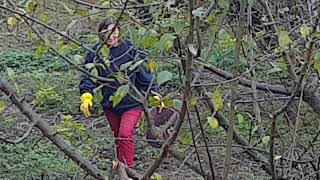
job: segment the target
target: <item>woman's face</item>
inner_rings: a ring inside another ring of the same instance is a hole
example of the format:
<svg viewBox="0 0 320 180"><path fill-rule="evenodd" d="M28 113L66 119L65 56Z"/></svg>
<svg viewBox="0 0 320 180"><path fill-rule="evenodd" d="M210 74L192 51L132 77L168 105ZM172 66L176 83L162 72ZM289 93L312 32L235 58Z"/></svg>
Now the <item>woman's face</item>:
<svg viewBox="0 0 320 180"><path fill-rule="evenodd" d="M116 47L119 43L119 33L120 33L118 28L116 27L113 32L112 31L112 29L113 29L115 25L114 24L110 24L107 29L103 31L104 35L104 39L107 39L108 38L108 40L106 42L107 45L111 47ZM111 32L113 33L111 35L110 32L111 34ZM110 35L110 37L109 35L110 34ZM109 38L108 37L108 35L109 37Z"/></svg>

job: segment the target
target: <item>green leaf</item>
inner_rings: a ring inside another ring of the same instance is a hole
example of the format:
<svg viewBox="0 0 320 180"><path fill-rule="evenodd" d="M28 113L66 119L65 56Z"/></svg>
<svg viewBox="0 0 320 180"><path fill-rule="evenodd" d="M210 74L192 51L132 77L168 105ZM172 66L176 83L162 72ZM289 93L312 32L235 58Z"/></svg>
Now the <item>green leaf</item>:
<svg viewBox="0 0 320 180"><path fill-rule="evenodd" d="M6 101L2 100L0 100L0 113L3 113L6 107Z"/></svg>
<svg viewBox="0 0 320 180"><path fill-rule="evenodd" d="M182 101L178 99L173 99L173 107L178 110L180 110L182 106Z"/></svg>
<svg viewBox="0 0 320 180"><path fill-rule="evenodd" d="M102 54L102 56L107 57L109 57L110 51L110 50L107 45L104 44L101 49L100 51Z"/></svg>
<svg viewBox="0 0 320 180"><path fill-rule="evenodd" d="M117 106L126 95L127 95L129 91L129 87L130 87L128 83L127 85L123 85L119 87L115 93L111 96L110 96L109 100L113 102L113 107Z"/></svg>
<svg viewBox="0 0 320 180"><path fill-rule="evenodd" d="M226 10L230 9L229 8L229 5L230 1L228 0L219 0L218 2L218 6L223 9Z"/></svg>
<svg viewBox="0 0 320 180"><path fill-rule="evenodd" d="M182 34L185 27L185 23L184 19L175 19L174 21L174 25L173 27L175 31L173 31L180 35Z"/></svg>
<svg viewBox="0 0 320 180"><path fill-rule="evenodd" d="M90 71L91 69L95 67L95 64L93 63L87 63L85 66L86 69Z"/></svg>
<svg viewBox="0 0 320 180"><path fill-rule="evenodd" d="M162 35L159 41L156 45L157 48L161 51L166 51L173 47L173 40L176 38L172 35L174 34L170 34L166 33L167 34Z"/></svg>
<svg viewBox="0 0 320 180"><path fill-rule="evenodd" d="M87 10L83 9L79 9L79 7L76 11L77 14L83 17L86 16L87 16L88 12L87 14Z"/></svg>
<svg viewBox="0 0 320 180"><path fill-rule="evenodd" d="M133 62L134 61L131 61L127 62L123 64L121 64L120 69L120 71L123 71L129 67Z"/></svg>
<svg viewBox="0 0 320 180"><path fill-rule="evenodd" d="M244 116L243 115L239 113L238 115L237 113L237 119L239 124L243 124L244 122Z"/></svg>
<svg viewBox="0 0 320 180"><path fill-rule="evenodd" d="M62 121L70 121L73 117L74 116L68 115L62 115L61 120Z"/></svg>
<svg viewBox="0 0 320 180"><path fill-rule="evenodd" d="M10 80L14 80L15 78L15 74L12 68L9 67L7 68L6 69L8 77Z"/></svg>
<svg viewBox="0 0 320 180"><path fill-rule="evenodd" d="M303 24L300 28L300 32L302 36L302 37L306 39L307 37L310 33L311 27L308 26L304 24L304 26Z"/></svg>
<svg viewBox="0 0 320 180"><path fill-rule="evenodd" d="M268 144L270 140L270 136L264 136L262 139L262 144L267 145Z"/></svg>
<svg viewBox="0 0 320 180"><path fill-rule="evenodd" d="M221 86L218 86L213 93L212 101L214 108L215 112L217 112L221 110L223 106L223 100L222 93L220 87Z"/></svg>
<svg viewBox="0 0 320 180"><path fill-rule="evenodd" d="M320 71L320 52L316 52L318 53L315 53L314 57L315 63L314 64L314 68L319 71Z"/></svg>
<svg viewBox="0 0 320 180"><path fill-rule="evenodd" d="M138 35L143 36L145 36L146 35L147 29L143 27L140 27L138 30Z"/></svg>
<svg viewBox="0 0 320 180"><path fill-rule="evenodd" d="M103 98L103 94L102 89L99 89L96 94L97 100L100 102L102 102Z"/></svg>
<svg viewBox="0 0 320 180"><path fill-rule="evenodd" d="M193 96L192 97L188 103L189 108L190 107L194 107L197 103L197 97Z"/></svg>
<svg viewBox="0 0 320 180"><path fill-rule="evenodd" d="M30 13L34 12L36 9L38 4L37 3L35 0L29 0L26 4L26 10Z"/></svg>
<svg viewBox="0 0 320 180"><path fill-rule="evenodd" d="M92 68L90 72L92 72L90 73L96 76L98 76L98 72L97 68ZM97 81L97 79L93 77L91 77L91 79L95 84Z"/></svg>
<svg viewBox="0 0 320 180"><path fill-rule="evenodd" d="M209 116L211 117L207 117L208 122L211 128L214 129L218 127L219 125L218 121L215 117Z"/></svg>
<svg viewBox="0 0 320 180"><path fill-rule="evenodd" d="M61 53L63 55L67 54L69 50L69 45L65 44L67 45L60 46L62 47L58 50L60 54Z"/></svg>
<svg viewBox="0 0 320 180"><path fill-rule="evenodd" d="M314 54L314 59L316 63L320 63L320 51Z"/></svg>
<svg viewBox="0 0 320 180"><path fill-rule="evenodd" d="M220 29L218 33L218 38L221 40L226 40L231 38L228 32L224 29Z"/></svg>
<svg viewBox="0 0 320 180"><path fill-rule="evenodd" d="M281 77L286 78L288 76L287 65L284 60L283 57L279 58L276 62L276 64L270 63L277 68L279 68L281 73L280 74Z"/></svg>
<svg viewBox="0 0 320 180"><path fill-rule="evenodd" d="M39 15L40 20L45 23L48 23L49 21L50 20L48 15L43 12Z"/></svg>
<svg viewBox="0 0 320 180"><path fill-rule="evenodd" d="M76 54L77 55L73 55L73 61L77 64L79 65L82 64L83 60L83 56Z"/></svg>
<svg viewBox="0 0 320 180"><path fill-rule="evenodd" d="M293 42L292 41L290 37L289 36L288 32L286 31L280 31L278 37L278 39L279 45L281 49L286 49L284 48L288 47L289 44Z"/></svg>
<svg viewBox="0 0 320 180"><path fill-rule="evenodd" d="M130 66L129 70L132 71L142 64L145 60L141 60L136 62Z"/></svg>
<svg viewBox="0 0 320 180"><path fill-rule="evenodd" d="M183 134L179 136L179 141L183 144L187 144L191 143L192 139L192 137L191 133L186 133L188 134Z"/></svg>
<svg viewBox="0 0 320 180"><path fill-rule="evenodd" d="M147 66L150 72L151 71L153 73L155 73L157 71L158 65L156 61L157 60L151 59L149 59L147 63Z"/></svg>
<svg viewBox="0 0 320 180"><path fill-rule="evenodd" d="M151 177L151 180L163 180L162 176L158 173L153 173Z"/></svg>
<svg viewBox="0 0 320 180"><path fill-rule="evenodd" d="M159 86L164 83L172 79L172 73L168 71L165 70L160 72L157 74L157 82Z"/></svg>
<svg viewBox="0 0 320 180"><path fill-rule="evenodd" d="M156 44L158 42L158 38L154 36L143 36L141 42L142 40L142 47L145 48L153 48Z"/></svg>
<svg viewBox="0 0 320 180"><path fill-rule="evenodd" d="M70 46L72 50L74 50L80 47L79 46L79 45L73 42L71 42Z"/></svg>
<svg viewBox="0 0 320 180"><path fill-rule="evenodd" d="M18 21L14 16L13 18L12 16L7 19L7 24L13 26L17 24L18 22Z"/></svg>
<svg viewBox="0 0 320 180"><path fill-rule="evenodd" d="M42 57L44 55L46 48L45 50L45 45L43 43L39 42L35 44L35 49L36 47L35 54L37 57Z"/></svg>
<svg viewBox="0 0 320 180"><path fill-rule="evenodd" d="M7 69L6 67L6 70L9 80L13 82L14 84L14 86L18 94L20 94L20 89L16 81L16 78L15 73L12 68L8 67Z"/></svg>

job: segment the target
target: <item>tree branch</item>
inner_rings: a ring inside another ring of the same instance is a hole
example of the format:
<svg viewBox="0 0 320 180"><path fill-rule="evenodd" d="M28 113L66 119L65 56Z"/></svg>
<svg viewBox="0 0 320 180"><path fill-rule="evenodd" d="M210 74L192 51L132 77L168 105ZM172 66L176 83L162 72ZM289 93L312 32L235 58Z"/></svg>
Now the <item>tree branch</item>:
<svg viewBox="0 0 320 180"><path fill-rule="evenodd" d="M28 128L26 132L23 136L18 139L14 140L8 140L7 138L1 137L0 136L0 140L4 141L4 142L12 144L18 144L24 141L30 134L33 128L37 123L37 121L34 121Z"/></svg>
<svg viewBox="0 0 320 180"><path fill-rule="evenodd" d="M112 9L121 10L124 8L119 6L117 7L107 7L95 4L93 4L79 0L72 0L76 3L81 5L86 6L93 9L107 10ZM137 9L149 7L154 6L158 6L163 3L155 2L157 3L144 4L140 4L130 5L125 8L126 9Z"/></svg>
<svg viewBox="0 0 320 180"><path fill-rule="evenodd" d="M31 107L24 101L20 101L17 95L3 78L0 74L0 90L4 92L7 96L11 94L10 99L27 118L32 122L36 122L35 125L46 137L50 140L63 152L69 157L85 171L89 174L98 179L104 180L105 179L103 174L98 168L91 164L91 162L85 159L83 159L79 152L64 141L64 139L58 134L49 126L45 120L41 119L41 117L33 111Z"/></svg>

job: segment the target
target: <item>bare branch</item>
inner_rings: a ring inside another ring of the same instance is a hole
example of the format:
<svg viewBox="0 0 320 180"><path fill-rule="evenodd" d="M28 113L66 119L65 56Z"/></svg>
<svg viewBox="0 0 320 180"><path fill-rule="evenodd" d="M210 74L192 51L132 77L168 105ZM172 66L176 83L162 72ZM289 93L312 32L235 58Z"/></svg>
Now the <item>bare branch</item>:
<svg viewBox="0 0 320 180"><path fill-rule="evenodd" d="M81 5L86 6L93 9L107 10L112 9L120 10L124 9L123 7L107 7L95 4L93 4L79 0L72 0L76 3ZM144 8L148 7L157 6L161 5L163 3L155 2L157 3L144 4L140 4L130 5L126 7L125 9L136 9Z"/></svg>
<svg viewBox="0 0 320 180"><path fill-rule="evenodd" d="M87 160L82 158L78 151L65 142L63 138L54 131L48 124L45 120L41 119L41 117L33 111L31 107L24 101L20 101L17 95L8 84L0 74L0 90L4 92L7 96L11 94L10 99L27 118L32 122L36 122L35 125L43 134L44 135L49 139L63 152L82 168L84 170L89 174L96 178L101 180L105 179L103 174L98 168L91 164L91 162Z"/></svg>
<svg viewBox="0 0 320 180"><path fill-rule="evenodd" d="M26 132L23 136L18 139L14 140L8 140L7 138L1 137L0 136L0 140L5 141L3 142L14 144L18 144L24 141L30 134L34 126L36 125L37 121L34 121L28 128Z"/></svg>

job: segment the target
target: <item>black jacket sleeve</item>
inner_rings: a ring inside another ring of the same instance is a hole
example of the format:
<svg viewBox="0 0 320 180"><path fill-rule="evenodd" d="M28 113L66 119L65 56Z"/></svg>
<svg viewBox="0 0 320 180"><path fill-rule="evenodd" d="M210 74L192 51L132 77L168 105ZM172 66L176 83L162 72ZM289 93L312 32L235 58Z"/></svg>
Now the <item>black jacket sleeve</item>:
<svg viewBox="0 0 320 180"><path fill-rule="evenodd" d="M81 77L80 83L79 86L80 94L82 94L86 92L93 94L93 89L98 85L87 75L83 74ZM93 61L96 55L92 52L88 52L85 57L85 60L84 64L87 65L89 63L93 63ZM96 45L92 48L95 50L97 45ZM90 69L87 69L85 70L90 71Z"/></svg>

